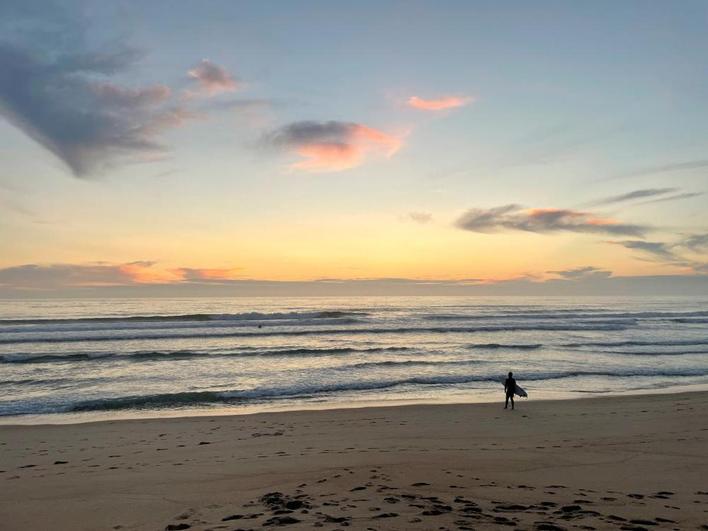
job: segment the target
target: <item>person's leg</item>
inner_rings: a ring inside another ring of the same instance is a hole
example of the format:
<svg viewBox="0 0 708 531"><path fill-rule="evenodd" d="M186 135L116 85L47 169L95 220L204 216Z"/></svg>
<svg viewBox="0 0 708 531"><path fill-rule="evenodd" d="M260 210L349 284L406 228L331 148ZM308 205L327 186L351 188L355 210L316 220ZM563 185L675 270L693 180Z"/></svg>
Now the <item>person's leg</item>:
<svg viewBox="0 0 708 531"><path fill-rule="evenodd" d="M511 407L512 405L511 409L514 410L514 399L513 395L510 396L511 402Z"/></svg>
<svg viewBox="0 0 708 531"><path fill-rule="evenodd" d="M505 405L504 409L507 409L508 407L509 397L508 393L506 396Z"/></svg>

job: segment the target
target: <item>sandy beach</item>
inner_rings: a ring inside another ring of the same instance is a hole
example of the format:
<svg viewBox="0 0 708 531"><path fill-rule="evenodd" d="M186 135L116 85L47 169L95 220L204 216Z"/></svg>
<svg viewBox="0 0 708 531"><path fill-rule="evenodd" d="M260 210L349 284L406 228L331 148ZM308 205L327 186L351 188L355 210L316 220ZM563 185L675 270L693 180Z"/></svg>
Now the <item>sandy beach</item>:
<svg viewBox="0 0 708 531"><path fill-rule="evenodd" d="M505 411L497 404L421 405L189 418L110 421L68 425L0 426L2 498L0 502L0 528L9 530L186 529L256 529L274 527L298 529L493 529L505 526L522 529L708 529L708 392L682 394L611 397L561 401L519 401L516 411Z"/></svg>

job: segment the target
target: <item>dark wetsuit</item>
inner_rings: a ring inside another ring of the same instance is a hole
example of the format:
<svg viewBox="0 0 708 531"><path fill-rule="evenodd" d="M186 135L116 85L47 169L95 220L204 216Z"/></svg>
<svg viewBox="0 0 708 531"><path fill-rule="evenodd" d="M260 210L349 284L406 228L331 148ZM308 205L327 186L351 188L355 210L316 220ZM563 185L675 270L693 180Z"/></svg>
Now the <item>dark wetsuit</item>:
<svg viewBox="0 0 708 531"><path fill-rule="evenodd" d="M506 396L509 397L513 397L515 390L516 386L516 382L514 378L507 378L505 382Z"/></svg>
<svg viewBox="0 0 708 531"><path fill-rule="evenodd" d="M514 394L516 387L516 382L514 378L507 378L504 383L506 392L505 409L508 407L509 400L511 400L512 408L514 410Z"/></svg>

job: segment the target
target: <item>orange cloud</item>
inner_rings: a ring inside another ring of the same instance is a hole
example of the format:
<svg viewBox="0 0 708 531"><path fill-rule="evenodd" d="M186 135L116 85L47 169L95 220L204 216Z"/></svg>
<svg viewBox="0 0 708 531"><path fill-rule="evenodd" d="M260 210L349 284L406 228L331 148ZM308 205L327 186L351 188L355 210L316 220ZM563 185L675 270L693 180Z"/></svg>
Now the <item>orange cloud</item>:
<svg viewBox="0 0 708 531"><path fill-rule="evenodd" d="M118 265L117 270L119 275L132 282L139 283L164 283L180 281L182 278L178 272L157 269L153 268L154 263L141 261Z"/></svg>
<svg viewBox="0 0 708 531"><path fill-rule="evenodd" d="M322 171L340 171L352 168L361 164L370 156L392 157L402 146L402 138L370 127L355 123L329 121L331 122L296 122L283 127L269 136L268 142L273 145L291 150L304 159L291 165L292 169L317 172Z"/></svg>
<svg viewBox="0 0 708 531"><path fill-rule="evenodd" d="M419 110L432 111L437 111L450 109L464 106L473 102L475 98L469 97L453 96L449 96L436 99L426 99L415 96L411 96L407 101L408 106Z"/></svg>

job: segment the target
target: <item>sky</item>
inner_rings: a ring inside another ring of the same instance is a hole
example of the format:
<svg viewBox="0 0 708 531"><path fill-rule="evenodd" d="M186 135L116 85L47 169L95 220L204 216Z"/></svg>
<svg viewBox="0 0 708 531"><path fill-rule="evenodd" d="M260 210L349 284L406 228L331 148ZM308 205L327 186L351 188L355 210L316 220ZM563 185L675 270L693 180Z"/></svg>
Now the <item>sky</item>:
<svg viewBox="0 0 708 531"><path fill-rule="evenodd" d="M469 1L401 2L65 1L60 3L5 0L0 11L0 297L216 294L476 294L708 293L708 3L701 1L496 2Z"/></svg>

